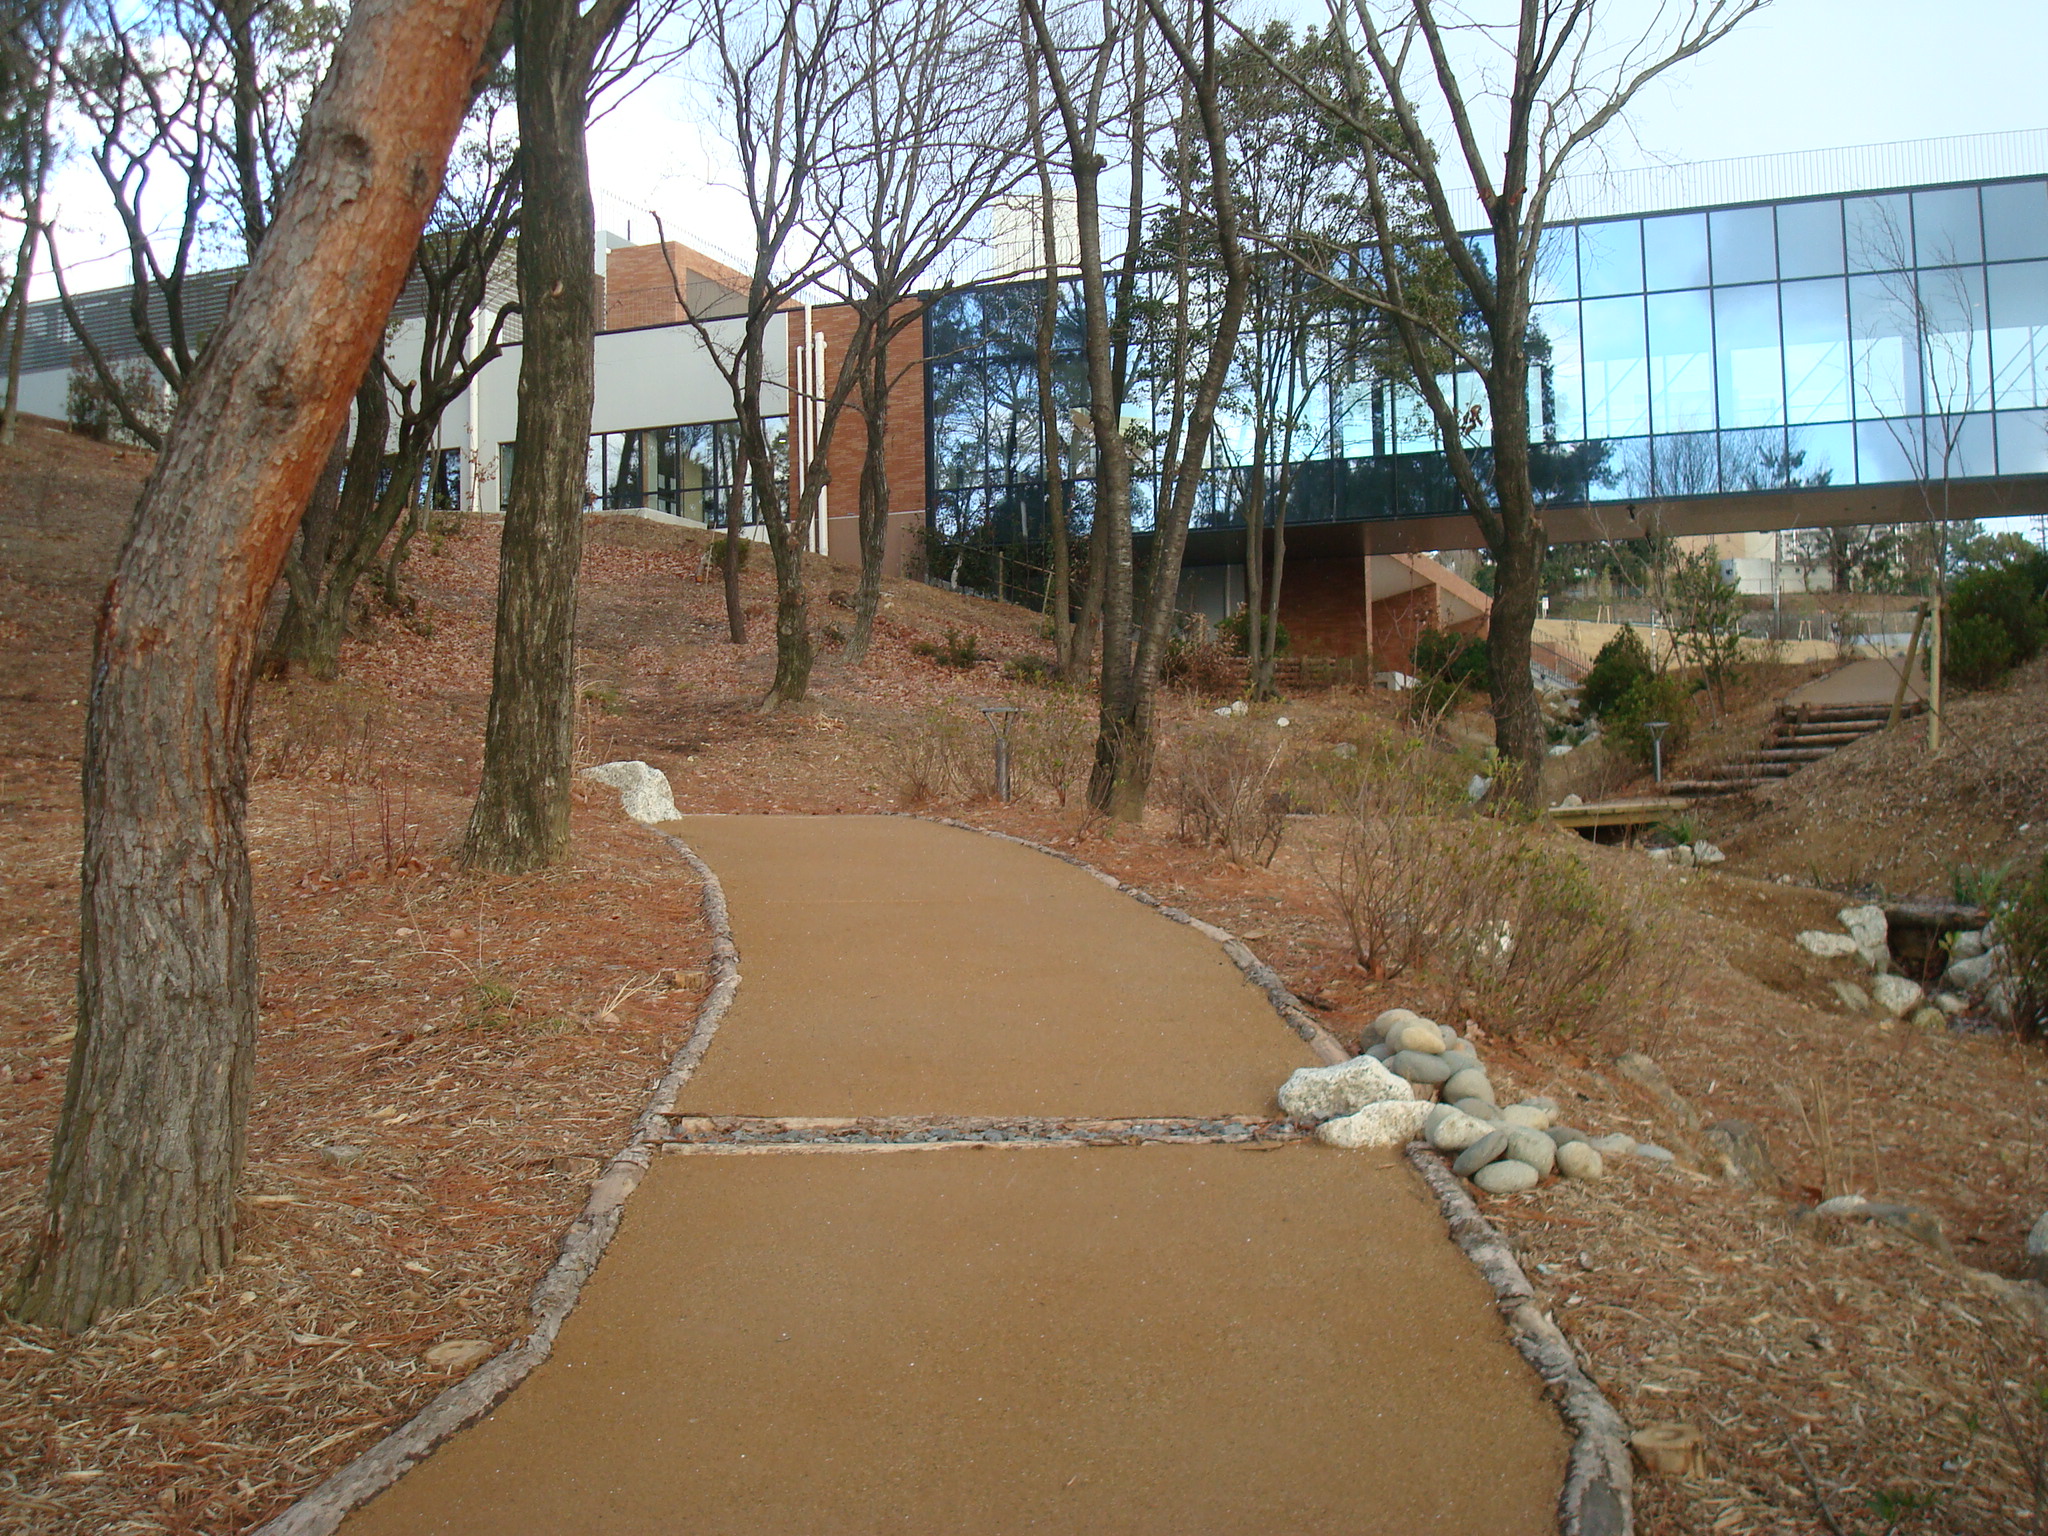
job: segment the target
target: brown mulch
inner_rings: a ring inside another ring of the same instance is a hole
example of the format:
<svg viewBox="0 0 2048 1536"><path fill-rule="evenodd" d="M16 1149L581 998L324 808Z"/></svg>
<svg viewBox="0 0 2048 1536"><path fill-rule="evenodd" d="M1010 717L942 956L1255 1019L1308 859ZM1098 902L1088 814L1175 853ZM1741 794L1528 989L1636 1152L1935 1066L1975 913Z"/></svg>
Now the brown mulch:
<svg viewBox="0 0 2048 1536"><path fill-rule="evenodd" d="M1863 889L1890 895L1947 895L1958 867L2037 864L2048 851L2048 656L2027 664L1990 690L1952 694L1944 702L1942 754L1930 753L1926 720L1911 721L1844 748L1758 795L1752 806L1732 808L1726 847L1734 867L1761 874L1789 873L1842 889Z"/></svg>
<svg viewBox="0 0 2048 1536"><path fill-rule="evenodd" d="M264 684L259 703L251 818L264 942L264 1016L243 1255L227 1276L71 1339L16 1327L0 1332L0 1523L53 1532L240 1530L347 1458L460 1371L421 1359L437 1343L512 1338L589 1169L614 1147L693 1011L705 962L695 891L668 853L620 820L608 793L580 801L572 865L528 880L477 880L447 867L472 788L488 675L495 539L476 527L415 547L412 616L367 615L338 685ZM1831 921L1840 898L1811 886L1809 862L1835 882L1939 892L1949 858L2025 845L2024 764L2014 757L1966 794L1916 763L1903 731L1794 777L1787 799L1745 826L1741 809L1708 813L1733 858L1721 871L1661 873L1624 847L1585 850L1604 882L1676 923L1678 982L1667 1007L1560 1038L1482 1024L1489 1064L1505 1091L1553 1094L1588 1133L1622 1130L1680 1152L1677 1167L1617 1159L1610 1180L1486 1202L1575 1348L1630 1423L1685 1419L1706 1432L1710 1472L1695 1482L1638 1484L1644 1532L2040 1532L2029 1482L2048 1364L2039 1332L1968 1271L2020 1274L2023 1233L2048 1202L2047 1076L2039 1047L1984 1033L1929 1032L1842 1013L1827 983L1846 972L1795 949L1792 934ZM1006 679L1002 662L1046 650L1034 614L895 582L871 664L848 670L827 639L809 706L762 717L753 707L770 674L772 607L765 560L748 570L749 644L727 645L719 584L698 579L702 539L626 518L592 522L581 613L582 758L642 757L668 772L684 811L902 809L915 729L940 714L983 741L977 701L1087 717L1088 701ZM32 1227L63 1073L75 939L77 685L93 597L112 545L103 508L147 466L62 439L26 468L0 459L0 876L0 1264L11 1266ZM1076 778L1061 796L1035 780L1015 805L958 797L916 805L1059 845L1247 938L1342 1039L1396 1003L1462 1020L1458 998L1426 974L1374 983L1353 965L1309 857L1319 824L1295 819L1270 870L1176 841L1163 797L1135 828L1084 816ZM1783 1189L1745 1189L1688 1169L1699 1139L1611 1069L1625 1048L1650 1052L1707 1121L1734 1115L1756 1126L1786 1177ZM1938 1213L1960 1266L1884 1227L1795 1230L1793 1207L1848 1189ZM2033 673L2005 694L1953 702L1957 730L2020 739L2043 718ZM1328 739L1393 711L1385 698L1335 692L1287 704L1303 736ZM974 633L987 660L954 672L915 651L953 629ZM850 628L849 572L824 573L814 620ZM1177 731L1219 700L1174 696L1165 711Z"/></svg>

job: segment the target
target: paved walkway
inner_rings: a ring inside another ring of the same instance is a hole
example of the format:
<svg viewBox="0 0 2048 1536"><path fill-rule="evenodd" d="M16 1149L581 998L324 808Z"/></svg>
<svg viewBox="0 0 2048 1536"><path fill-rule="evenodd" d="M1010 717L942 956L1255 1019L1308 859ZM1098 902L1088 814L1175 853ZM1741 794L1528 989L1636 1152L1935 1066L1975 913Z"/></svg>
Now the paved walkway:
<svg viewBox="0 0 2048 1536"><path fill-rule="evenodd" d="M1497 1320L1490 1291L1446 1237L1433 1202L1397 1156L1295 1145L973 1146L906 1152L679 1154L658 1157L549 1361L503 1404L345 1524L349 1536L638 1536L676 1532L790 1536L1036 1532L1191 1536L1263 1528L1385 1536L1429 1530L1506 1536L1553 1531L1567 1439ZM694 818L675 828L717 869L729 895L744 984L681 1108L706 1115L1269 1115L1278 1080L1312 1058L1212 944L1056 860L974 834L896 818Z"/></svg>
<svg viewBox="0 0 2048 1536"><path fill-rule="evenodd" d="M1791 692L1785 701L1788 706L1808 705L1822 707L1890 705L1896 695L1903 660L1869 658L1852 662ZM1906 694L1908 699L1925 699L1925 678L1917 663Z"/></svg>

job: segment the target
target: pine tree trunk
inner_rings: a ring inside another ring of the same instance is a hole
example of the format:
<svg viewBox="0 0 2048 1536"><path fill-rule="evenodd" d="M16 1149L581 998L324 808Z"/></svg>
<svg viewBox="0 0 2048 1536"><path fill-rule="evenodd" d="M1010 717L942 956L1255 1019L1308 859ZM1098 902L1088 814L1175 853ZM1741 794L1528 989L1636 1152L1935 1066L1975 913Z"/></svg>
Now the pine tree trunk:
<svg viewBox="0 0 2048 1536"><path fill-rule="evenodd" d="M496 0L359 0L307 119L299 156L270 230L182 398L100 609L86 740L78 1029L50 1167L47 1218L10 1307L27 1321L70 1329L185 1286L231 1261L259 997L244 819L249 701L260 622L300 516L406 271L463 113Z"/></svg>
<svg viewBox="0 0 2048 1536"><path fill-rule="evenodd" d="M587 64L577 41L579 13L574 0L519 0L516 91L524 201L517 256L523 332L514 465L501 546L494 665L481 780L461 858L467 866L516 874L552 865L567 850L575 716L575 620L594 382L592 340L595 326L594 225L586 150Z"/></svg>

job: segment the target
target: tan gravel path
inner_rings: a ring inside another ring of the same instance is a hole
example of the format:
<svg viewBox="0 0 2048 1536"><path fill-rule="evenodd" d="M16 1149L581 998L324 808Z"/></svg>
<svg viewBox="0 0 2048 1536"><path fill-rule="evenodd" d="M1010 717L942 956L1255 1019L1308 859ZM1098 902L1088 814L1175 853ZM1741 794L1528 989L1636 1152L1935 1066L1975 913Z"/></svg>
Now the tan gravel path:
<svg viewBox="0 0 2048 1536"><path fill-rule="evenodd" d="M1517 1536L1553 1531L1567 1437L1499 1325L1489 1289L1446 1237L1434 1203L1396 1155L1293 1146L963 1147L907 1152L659 1156L549 1361L503 1404L345 1524L348 1536L666 1536L946 1536L960 1531L1199 1536L1247 1530ZM694 820L684 830L727 884L745 981L686 1107L730 1113L1214 1114L1267 1108L1279 1076L1308 1056L1248 985L1208 967L1216 946L1055 861L975 835L899 820Z"/></svg>

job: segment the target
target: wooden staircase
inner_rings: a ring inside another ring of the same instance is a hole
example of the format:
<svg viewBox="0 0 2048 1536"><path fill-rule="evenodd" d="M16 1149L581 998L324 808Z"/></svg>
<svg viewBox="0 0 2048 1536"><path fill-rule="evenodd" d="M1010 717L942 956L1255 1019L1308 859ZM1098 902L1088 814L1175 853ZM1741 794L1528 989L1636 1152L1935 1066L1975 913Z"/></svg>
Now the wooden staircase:
<svg viewBox="0 0 2048 1536"><path fill-rule="evenodd" d="M1781 706L1772 725L1756 751L1713 766L1695 779L1667 780L1663 787L1666 794L1695 798L1742 794L1791 775L1807 764L1824 759L1843 746L1885 729L1891 714L1890 705ZM1908 699L1900 711L1902 720L1924 712L1924 701Z"/></svg>

